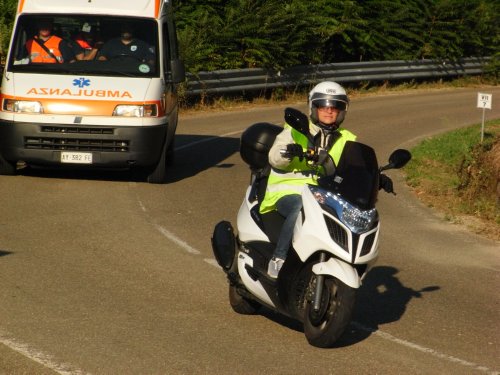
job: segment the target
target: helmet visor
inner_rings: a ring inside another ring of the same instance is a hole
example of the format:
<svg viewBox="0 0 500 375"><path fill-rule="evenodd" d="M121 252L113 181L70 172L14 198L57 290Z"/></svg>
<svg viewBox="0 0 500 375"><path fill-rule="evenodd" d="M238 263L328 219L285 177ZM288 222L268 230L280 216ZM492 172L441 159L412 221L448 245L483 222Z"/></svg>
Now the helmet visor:
<svg viewBox="0 0 500 375"><path fill-rule="evenodd" d="M341 111L345 111L347 107L347 103L345 101L333 99L313 99L312 104L317 108L323 108L328 107L335 108Z"/></svg>

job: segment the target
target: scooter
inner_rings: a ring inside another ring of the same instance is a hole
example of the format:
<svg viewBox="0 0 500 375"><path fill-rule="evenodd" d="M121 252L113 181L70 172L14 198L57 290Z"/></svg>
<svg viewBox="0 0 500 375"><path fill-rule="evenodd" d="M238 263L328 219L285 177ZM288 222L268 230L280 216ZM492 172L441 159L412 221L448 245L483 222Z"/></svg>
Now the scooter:
<svg viewBox="0 0 500 375"><path fill-rule="evenodd" d="M267 266L278 238L284 218L275 211L264 214L259 214L259 206L263 199L270 169L267 156L276 136L284 128L268 123L257 123L246 129L241 136L240 156L251 168L251 179L237 216L237 234L229 221L221 221L215 226L212 238L212 246L215 258L227 276L229 283L229 301L234 311L241 314L255 314L263 305L302 323L306 338L311 345L318 347L331 347L342 334L350 322L354 307L356 292L378 256L380 220L375 206L383 170L401 168L412 158L409 151L401 149L392 152L387 165L379 168L374 150L365 144L348 141L337 166L330 157L320 157L318 150L312 147L301 155L318 170L317 185L305 185L301 194L303 207L295 225L292 246L277 278L270 278L267 274ZM308 117L297 109L287 108L285 112L285 122L310 138ZM384 174L385 190L392 193L392 181Z"/></svg>

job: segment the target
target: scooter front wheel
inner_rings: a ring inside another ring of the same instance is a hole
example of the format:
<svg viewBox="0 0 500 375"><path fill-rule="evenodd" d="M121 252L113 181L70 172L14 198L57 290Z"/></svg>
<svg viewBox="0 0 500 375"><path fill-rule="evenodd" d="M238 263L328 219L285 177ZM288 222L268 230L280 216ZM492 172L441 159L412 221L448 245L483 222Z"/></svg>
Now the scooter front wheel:
<svg viewBox="0 0 500 375"><path fill-rule="evenodd" d="M350 287L333 277L330 277L324 280L323 294L322 292L320 307L318 311L314 310L312 301L308 301L305 308L304 321L304 332L307 339L310 344L316 347L326 348L333 346L334 342L342 335L351 320L355 302L356 290Z"/></svg>
<svg viewBox="0 0 500 375"><path fill-rule="evenodd" d="M251 315L257 312L261 305L257 302L249 299L241 295L238 291L236 286L229 284L229 298L230 304L233 309L236 313L247 315Z"/></svg>

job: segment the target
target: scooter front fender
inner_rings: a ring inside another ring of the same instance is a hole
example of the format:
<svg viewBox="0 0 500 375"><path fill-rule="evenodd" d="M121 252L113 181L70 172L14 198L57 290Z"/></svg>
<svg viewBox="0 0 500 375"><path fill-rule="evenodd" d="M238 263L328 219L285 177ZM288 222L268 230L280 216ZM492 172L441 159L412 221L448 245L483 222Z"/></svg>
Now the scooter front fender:
<svg viewBox="0 0 500 375"><path fill-rule="evenodd" d="M347 285L351 287L356 289L361 286L361 281L359 276L356 270L350 265L338 259L334 258L330 258L325 262L321 262L316 264L312 267L312 271L317 275L330 275L338 279Z"/></svg>

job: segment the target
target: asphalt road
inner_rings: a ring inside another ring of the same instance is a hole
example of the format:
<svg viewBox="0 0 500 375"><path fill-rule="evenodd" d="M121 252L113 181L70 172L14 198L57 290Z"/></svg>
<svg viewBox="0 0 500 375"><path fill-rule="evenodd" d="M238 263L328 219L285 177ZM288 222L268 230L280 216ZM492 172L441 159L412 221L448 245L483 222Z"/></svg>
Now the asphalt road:
<svg viewBox="0 0 500 375"><path fill-rule="evenodd" d="M316 349L307 344L300 325L266 310L255 316L240 316L229 307L227 282L212 257L210 239L214 225L221 219L234 220L250 175L238 152L240 134L250 123L266 121L280 124L284 106L246 108L225 112L182 115L176 141L177 157L167 185L154 185L132 180L126 173L93 173L28 170L17 176L0 178L0 374L448 374L491 374L500 372L500 245L445 222L418 201L402 182L400 171L390 171L398 196L380 195L379 209L382 222L379 261L360 290L353 323L334 349ZM500 118L500 88L489 88L444 90L354 98L344 125L376 149L381 164L394 148L410 146L431 135L481 121L482 110L476 108L478 92L493 93L493 108L485 118Z"/></svg>

